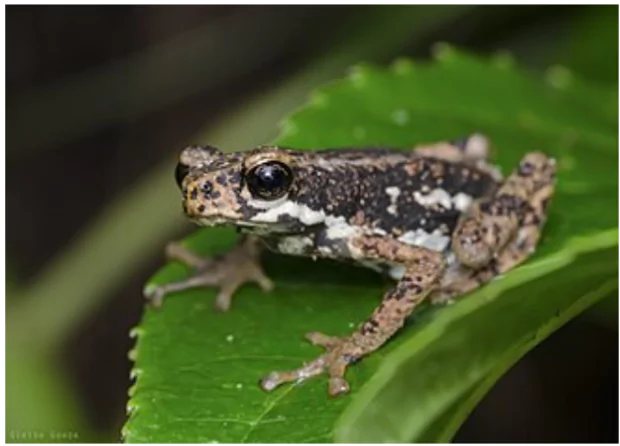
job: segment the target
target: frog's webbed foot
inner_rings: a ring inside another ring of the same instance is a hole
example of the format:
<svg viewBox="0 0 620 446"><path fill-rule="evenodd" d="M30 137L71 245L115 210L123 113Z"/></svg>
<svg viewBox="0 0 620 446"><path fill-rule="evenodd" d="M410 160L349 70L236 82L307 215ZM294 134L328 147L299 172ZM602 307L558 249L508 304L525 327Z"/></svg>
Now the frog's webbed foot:
<svg viewBox="0 0 620 446"><path fill-rule="evenodd" d="M302 367L288 371L272 371L260 381L260 385L263 390L270 391L284 383L301 381L325 372L329 374L329 395L336 396L349 392L349 385L344 376L347 366L359 359L360 347L353 342L351 337L335 337L316 332L306 333L306 337L312 344L324 347L326 352Z"/></svg>
<svg viewBox="0 0 620 446"><path fill-rule="evenodd" d="M144 294L153 306L158 307L162 305L164 299L168 294L186 289L204 286L219 286L220 290L215 301L215 308L220 311L226 311L230 308L232 297L238 288L248 282L256 282L263 291L270 291L273 287L272 281L266 276L260 265L260 249L259 241L252 237L245 237L234 249L224 255L212 258L203 258L188 250L178 243L170 243L166 248L166 254L169 259L179 261L193 268L196 272L192 276L184 280L160 285L150 285L145 288Z"/></svg>

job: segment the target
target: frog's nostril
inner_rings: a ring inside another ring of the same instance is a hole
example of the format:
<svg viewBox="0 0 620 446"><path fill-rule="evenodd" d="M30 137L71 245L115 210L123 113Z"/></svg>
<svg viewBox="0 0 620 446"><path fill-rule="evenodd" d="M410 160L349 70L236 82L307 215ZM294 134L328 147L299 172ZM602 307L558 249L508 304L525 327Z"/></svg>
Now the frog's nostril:
<svg viewBox="0 0 620 446"><path fill-rule="evenodd" d="M183 187L182 186L183 179L186 177L189 172L189 166L186 165L182 163L178 163L175 170L175 176L176 182L179 188Z"/></svg>
<svg viewBox="0 0 620 446"><path fill-rule="evenodd" d="M202 188L205 198L209 198L213 190L213 185L211 182L207 181L203 184Z"/></svg>

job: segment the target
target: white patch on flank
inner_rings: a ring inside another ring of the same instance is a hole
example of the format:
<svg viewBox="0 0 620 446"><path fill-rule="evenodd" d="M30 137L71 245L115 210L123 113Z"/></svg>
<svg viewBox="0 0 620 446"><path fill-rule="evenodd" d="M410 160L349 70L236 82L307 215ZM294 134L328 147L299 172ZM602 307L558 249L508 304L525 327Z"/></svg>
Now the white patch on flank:
<svg viewBox="0 0 620 446"><path fill-rule="evenodd" d="M387 208L387 212L393 215L397 215L398 214L397 205L397 200L401 192L399 188L397 187L388 187L384 190L388 195L390 198L390 204Z"/></svg>
<svg viewBox="0 0 620 446"><path fill-rule="evenodd" d="M414 192L414 199L420 204L427 207L439 204L441 207L448 209L454 208L462 212L466 211L470 206L473 200L472 197L467 194L460 192L453 196L443 189L437 188L424 195L418 191Z"/></svg>
<svg viewBox="0 0 620 446"><path fill-rule="evenodd" d="M409 231L402 235L398 240L409 245L425 247L432 250L441 252L445 250L450 241L450 237L443 234L440 230L436 230L431 233L429 233L421 229L417 229L414 231Z"/></svg>
<svg viewBox="0 0 620 446"><path fill-rule="evenodd" d="M472 202L472 197L464 193L460 192L458 194L454 196L452 200L456 209L462 212L466 211L470 206Z"/></svg>
<svg viewBox="0 0 620 446"><path fill-rule="evenodd" d="M324 222L327 227L326 234L327 238L331 240L348 239L358 234L359 232L357 228L348 224L344 218L345 217L338 217L326 216Z"/></svg>
<svg viewBox="0 0 620 446"><path fill-rule="evenodd" d="M438 204L447 209L450 209L452 206L452 200L450 195L443 189L435 189L427 193L429 194L424 195L417 191L414 192L414 197L417 202L423 206L427 207L433 205Z"/></svg>
<svg viewBox="0 0 620 446"><path fill-rule="evenodd" d="M306 225L312 225L324 222L326 217L324 212L311 210L308 206L291 201L284 201L278 205L270 208L258 214L251 218L251 221L260 222L277 222L278 218L283 215L286 215L294 218Z"/></svg>
<svg viewBox="0 0 620 446"><path fill-rule="evenodd" d="M306 248L313 246L313 241L311 238L303 236L291 236L281 238L278 244L278 251L285 254L296 255L301 255L305 252Z"/></svg>

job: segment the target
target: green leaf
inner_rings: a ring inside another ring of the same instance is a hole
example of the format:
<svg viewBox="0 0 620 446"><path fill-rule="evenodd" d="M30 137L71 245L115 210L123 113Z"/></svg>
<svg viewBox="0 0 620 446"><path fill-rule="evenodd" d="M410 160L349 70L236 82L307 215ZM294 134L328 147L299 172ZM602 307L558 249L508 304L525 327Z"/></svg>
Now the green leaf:
<svg viewBox="0 0 620 446"><path fill-rule="evenodd" d="M600 5L596 7L584 7L580 12L571 17L567 26L569 32L563 49L559 53L559 59L564 60L566 65L572 68L578 73L589 81L614 84L618 84L618 5Z"/></svg>
<svg viewBox="0 0 620 446"><path fill-rule="evenodd" d="M519 71L505 55L488 62L443 47L433 63L419 65L403 60L386 70L364 66L356 68L348 79L325 86L314 94L309 104L286 121L279 144L302 148L380 145L409 147L416 143L456 138L478 130L490 136L497 150L494 158L507 172L526 151L543 150L559 159L558 191L537 253L525 264L451 306L422 308L392 341L348 371L352 394L336 399L328 398L324 376L266 393L257 388L257 380L271 370L293 368L321 352L303 340L304 332L321 331L336 335L346 335L371 312L391 283L369 271L332 262L268 256L265 268L276 282L276 290L268 295L249 285L237 293L231 313L219 314L211 309L215 290L192 290L171 297L160 311L148 310L136 331L137 343L132 355L136 382L130 391L129 418L122 433L127 442L319 442L448 441L486 391L519 358L549 334L617 287L617 92L589 86L565 70L552 70L544 79ZM235 232L228 229L203 229L185 241L192 250L211 255L232 246ZM152 283L163 283L187 276L186 268L170 263L153 278Z"/></svg>

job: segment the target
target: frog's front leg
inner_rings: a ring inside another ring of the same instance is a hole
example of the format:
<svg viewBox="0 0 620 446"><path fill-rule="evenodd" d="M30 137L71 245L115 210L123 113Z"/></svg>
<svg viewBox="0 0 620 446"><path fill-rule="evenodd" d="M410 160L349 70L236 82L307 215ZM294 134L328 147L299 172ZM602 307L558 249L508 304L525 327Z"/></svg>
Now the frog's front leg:
<svg viewBox="0 0 620 446"><path fill-rule="evenodd" d="M443 278L442 289L432 295L433 302L443 302L457 295L468 292L489 281L496 276L511 269L529 257L534 251L547 218L547 207L554 194L555 172L555 160L538 153L530 153L525 156L519 165L498 191L494 197L476 204L472 208L461 220L453 233L452 248L457 260L462 266L455 271L451 271Z"/></svg>
<svg viewBox="0 0 620 446"><path fill-rule="evenodd" d="M358 330L349 336L343 338L328 336L321 333L310 333L305 336L314 344L325 348L326 352L303 367L290 371L269 373L260 383L262 388L269 391L286 382L299 381L326 371L329 375L329 393L334 396L347 392L350 387L344 377L346 368L352 363L378 349L403 326L406 318L436 286L444 270L444 262L442 254L425 248L407 245L394 239L374 236L360 236L352 239L348 244L352 257L358 260L374 260L405 265L405 273L395 287L384 295L382 302L368 319L359 326Z"/></svg>
<svg viewBox="0 0 620 446"><path fill-rule="evenodd" d="M187 279L181 281L158 285L150 285L145 288L144 294L154 307L161 306L166 295L177 291L204 286L219 286L220 290L215 302L215 308L221 311L228 311L233 295L239 287L248 282L256 282L265 292L273 289L273 283L265 274L260 265L261 241L255 237L245 236L233 250L221 256L213 258L203 258L196 255L177 243L172 243L167 246L166 253L169 259L179 261L195 269L195 274Z"/></svg>

